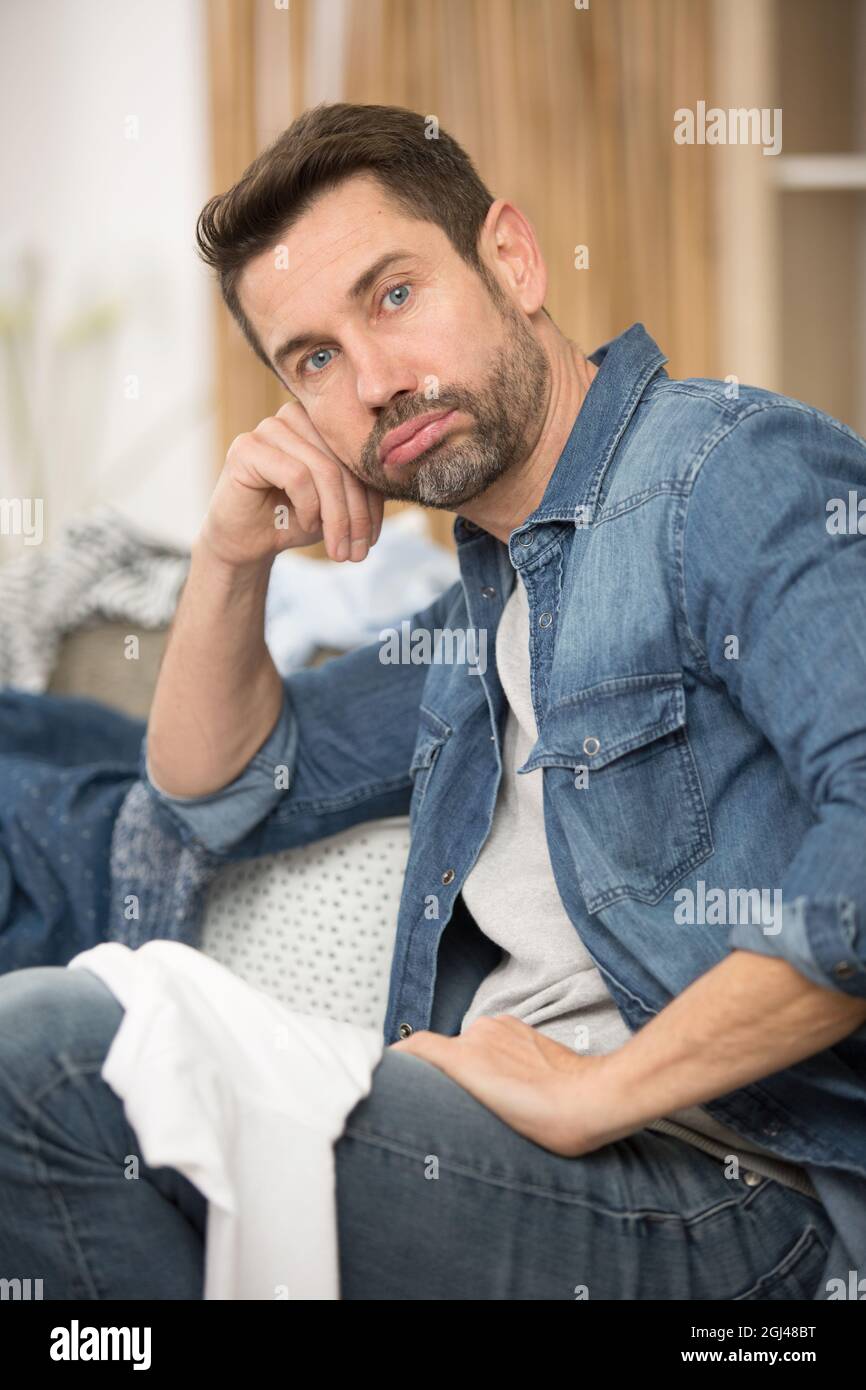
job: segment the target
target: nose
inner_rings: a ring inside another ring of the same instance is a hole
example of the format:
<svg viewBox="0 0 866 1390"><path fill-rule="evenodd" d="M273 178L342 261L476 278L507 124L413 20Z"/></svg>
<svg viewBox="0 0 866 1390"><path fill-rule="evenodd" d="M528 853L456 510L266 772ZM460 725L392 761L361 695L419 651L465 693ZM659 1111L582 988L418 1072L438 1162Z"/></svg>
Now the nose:
<svg viewBox="0 0 866 1390"><path fill-rule="evenodd" d="M368 341L354 351L353 355L356 366L356 384L359 401L369 410L380 411L400 395L417 393L419 386L419 376L394 348Z"/></svg>

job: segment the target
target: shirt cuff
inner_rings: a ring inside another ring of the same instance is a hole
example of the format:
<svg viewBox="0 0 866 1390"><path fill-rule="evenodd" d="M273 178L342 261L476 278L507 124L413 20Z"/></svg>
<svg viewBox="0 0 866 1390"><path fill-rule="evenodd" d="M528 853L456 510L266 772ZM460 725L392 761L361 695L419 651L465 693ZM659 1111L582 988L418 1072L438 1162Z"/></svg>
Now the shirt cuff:
<svg viewBox="0 0 866 1390"><path fill-rule="evenodd" d="M292 778L298 729L285 693L283 705L276 725L266 741L238 776L230 783L212 793L190 797L170 795L155 782L148 767L146 734L142 741L139 759L139 773L149 793L169 815L184 843L196 841L212 852L218 853L229 848L264 821L289 788Z"/></svg>
<svg viewBox="0 0 866 1390"><path fill-rule="evenodd" d="M827 902L799 897L783 906L780 913L765 923L738 923L729 932L727 942L730 947L747 949L764 955L786 960L816 985L860 997L866 996L866 968L864 964L862 944L857 944L857 910L854 901L842 898Z"/></svg>

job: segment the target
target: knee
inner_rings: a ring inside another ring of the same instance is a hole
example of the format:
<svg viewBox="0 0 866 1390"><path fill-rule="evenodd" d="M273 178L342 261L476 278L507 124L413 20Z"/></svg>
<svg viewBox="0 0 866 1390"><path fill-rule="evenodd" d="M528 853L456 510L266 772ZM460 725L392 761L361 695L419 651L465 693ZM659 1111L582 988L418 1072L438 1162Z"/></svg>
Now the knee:
<svg viewBox="0 0 866 1390"><path fill-rule="evenodd" d="M18 1078L19 1086L29 1068L61 1053L70 1057L92 1059L106 1053L123 1017L122 1005L100 979L86 970L68 970L64 967L46 966L21 969L0 976L0 1072Z"/></svg>
<svg viewBox="0 0 866 1390"><path fill-rule="evenodd" d="M347 1117L343 1131L346 1137L388 1133L409 1138L426 1132L433 1116L441 1117L464 1097L472 1101L470 1095L441 1070L425 1059L411 1053L394 1051L386 1047L374 1070L368 1094L361 1098Z"/></svg>

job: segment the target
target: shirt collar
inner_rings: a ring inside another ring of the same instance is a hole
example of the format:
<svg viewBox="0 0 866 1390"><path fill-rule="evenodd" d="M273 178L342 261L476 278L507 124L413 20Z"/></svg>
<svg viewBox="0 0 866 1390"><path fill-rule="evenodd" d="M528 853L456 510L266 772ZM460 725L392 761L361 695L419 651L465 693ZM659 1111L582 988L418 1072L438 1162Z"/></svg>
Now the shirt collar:
<svg viewBox="0 0 866 1390"><path fill-rule="evenodd" d="M554 469L538 508L512 533L512 537L528 527L547 521L571 521L577 525L586 525L591 516L606 469L647 385L668 359L639 321L591 353L588 359L599 367L576 417L568 439ZM484 529L458 516L454 525L454 537L457 544L475 537Z"/></svg>

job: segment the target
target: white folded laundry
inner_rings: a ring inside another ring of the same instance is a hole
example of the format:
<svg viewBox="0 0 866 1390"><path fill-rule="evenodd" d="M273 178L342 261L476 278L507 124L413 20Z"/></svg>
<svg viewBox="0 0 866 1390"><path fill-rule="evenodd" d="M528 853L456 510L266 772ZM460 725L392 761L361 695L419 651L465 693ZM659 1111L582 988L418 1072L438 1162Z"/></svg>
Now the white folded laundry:
<svg viewBox="0 0 866 1390"><path fill-rule="evenodd" d="M100 977L122 1004L126 1013L106 1056L101 1075L121 1099L148 1166L171 1166L185 1175L208 1198L204 1299L339 1299L334 1146L352 1109L368 1092L385 1043L380 1032L336 1020L297 1013L250 986L212 958L178 941L154 940L134 951L118 942L102 943L73 957L67 968L85 968Z"/></svg>

